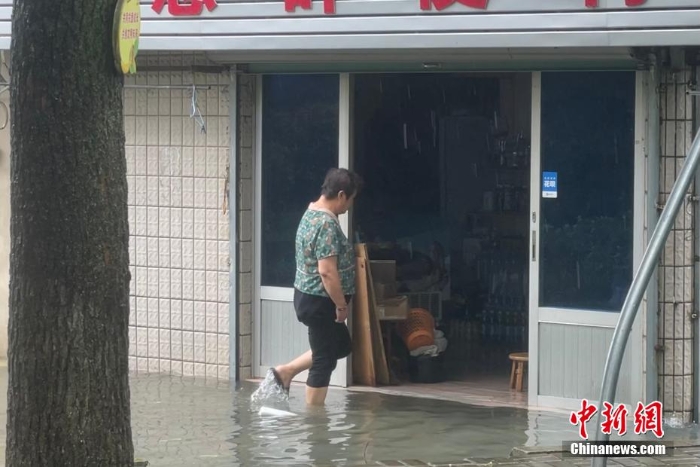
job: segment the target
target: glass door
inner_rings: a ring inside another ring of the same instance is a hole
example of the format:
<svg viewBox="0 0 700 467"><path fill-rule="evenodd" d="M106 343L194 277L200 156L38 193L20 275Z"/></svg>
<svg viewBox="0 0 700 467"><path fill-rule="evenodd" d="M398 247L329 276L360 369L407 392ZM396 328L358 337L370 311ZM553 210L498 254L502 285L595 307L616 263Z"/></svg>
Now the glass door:
<svg viewBox="0 0 700 467"><path fill-rule="evenodd" d="M643 231L641 206L636 199L644 190L637 183L643 173L643 149L641 156L637 142L639 105L638 74L632 71L612 72L543 72L533 74L533 136L531 174L530 253L530 345L529 405L578 409L582 399L598 400L604 366L613 332L634 273L639 246L636 240ZM618 399L626 402L639 399L638 389L641 385L641 345L636 335L630 341L630 346L640 345L638 353L628 350L618 390Z"/></svg>
<svg viewBox="0 0 700 467"><path fill-rule="evenodd" d="M348 167L349 160L348 113L349 94L348 76L335 74L295 75L270 74L261 76L257 84L256 127L256 196L254 212L255 221L254 320L252 355L255 376L264 376L268 368L288 361L308 350L307 328L298 322L293 304L293 284L295 273L295 237L298 223L309 203L318 197L326 172L332 167ZM332 376L331 385L345 387L348 383L348 363L346 359L339 362ZM350 235L347 213L340 218L346 234ZM305 381L307 371L297 376L296 381Z"/></svg>

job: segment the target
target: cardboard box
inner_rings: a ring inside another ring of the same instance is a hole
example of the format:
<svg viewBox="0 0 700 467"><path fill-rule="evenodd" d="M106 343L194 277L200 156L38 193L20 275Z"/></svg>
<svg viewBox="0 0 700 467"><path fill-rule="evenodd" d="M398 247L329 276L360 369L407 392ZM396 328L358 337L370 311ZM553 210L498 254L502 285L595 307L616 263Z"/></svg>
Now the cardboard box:
<svg viewBox="0 0 700 467"><path fill-rule="evenodd" d="M370 261L370 265L374 290L375 298L377 302L383 301L397 296L396 267L396 262L392 260L377 260L375 261Z"/></svg>
<svg viewBox="0 0 700 467"><path fill-rule="evenodd" d="M390 283L392 284L384 283L374 282L373 287L374 285L375 298L377 302L383 301L387 299L393 298L397 296L397 287L396 283Z"/></svg>
<svg viewBox="0 0 700 467"><path fill-rule="evenodd" d="M370 263L372 278L373 282L385 284L394 284L396 281L396 261L392 260L372 260Z"/></svg>
<svg viewBox="0 0 700 467"><path fill-rule="evenodd" d="M409 311L409 304L408 297L404 296L399 296L393 298L387 299L377 303L377 315L380 320L402 320L406 319Z"/></svg>

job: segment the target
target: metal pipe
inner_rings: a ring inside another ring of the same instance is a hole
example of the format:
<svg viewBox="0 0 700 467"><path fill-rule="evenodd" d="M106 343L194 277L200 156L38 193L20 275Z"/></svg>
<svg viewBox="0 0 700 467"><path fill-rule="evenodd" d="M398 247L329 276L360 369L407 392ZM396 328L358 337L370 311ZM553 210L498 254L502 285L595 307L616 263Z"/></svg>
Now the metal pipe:
<svg viewBox="0 0 700 467"><path fill-rule="evenodd" d="M646 373L646 396L648 400L658 400L658 365L655 346L658 338L658 301L657 296L659 292L658 272L656 268L646 289L646 343L645 347ZM656 53L652 53L649 58L651 63L649 76L648 95L648 136L647 167L661 167L660 160L661 144L660 140L661 130L660 99L661 81L661 61ZM647 170L647 199L658 200L660 184L659 170ZM646 209L648 235L652 232L658 221L659 213L654 203L648 202Z"/></svg>
<svg viewBox="0 0 700 467"><path fill-rule="evenodd" d="M602 434L602 409L605 402L613 403L615 396L620 370L625 349L637 311L650 279L655 269L659 257L689 187L694 178L700 157L700 132L697 132L682 169L672 189L666 205L655 228L639 268L632 282L630 289L623 305L620 318L613 335L604 371L596 432L596 441L609 441L609 434ZM601 457L592 459L591 463L592 467L606 467L608 458Z"/></svg>

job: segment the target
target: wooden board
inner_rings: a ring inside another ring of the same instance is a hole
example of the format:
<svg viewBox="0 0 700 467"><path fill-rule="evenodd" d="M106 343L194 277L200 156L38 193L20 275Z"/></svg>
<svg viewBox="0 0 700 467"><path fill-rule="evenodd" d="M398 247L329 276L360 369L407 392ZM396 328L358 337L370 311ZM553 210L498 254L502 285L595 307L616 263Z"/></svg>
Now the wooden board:
<svg viewBox="0 0 700 467"><path fill-rule="evenodd" d="M381 324L377 314L377 308L371 271L370 262L365 244L359 244L357 247L357 256L364 260L365 268L365 273L368 286L369 315L371 327L372 350L377 384L382 385L390 385L391 381L382 336Z"/></svg>
<svg viewBox="0 0 700 467"><path fill-rule="evenodd" d="M376 386L376 382L372 343L372 323L370 317L370 307L369 294L366 271L368 267L365 258L356 258L356 293L353 301L352 310L353 348L352 369L353 367L353 379L357 384L371 386Z"/></svg>

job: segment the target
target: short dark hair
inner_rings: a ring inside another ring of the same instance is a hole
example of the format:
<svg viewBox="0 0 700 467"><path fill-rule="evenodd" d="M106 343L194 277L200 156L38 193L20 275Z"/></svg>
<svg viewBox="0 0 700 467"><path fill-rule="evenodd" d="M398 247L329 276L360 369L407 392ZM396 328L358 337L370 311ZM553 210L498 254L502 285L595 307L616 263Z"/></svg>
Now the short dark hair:
<svg viewBox="0 0 700 467"><path fill-rule="evenodd" d="M357 194L361 189L363 182L359 175L346 169L340 168L332 168L327 173L320 193L327 199L335 199L341 191L349 198Z"/></svg>

